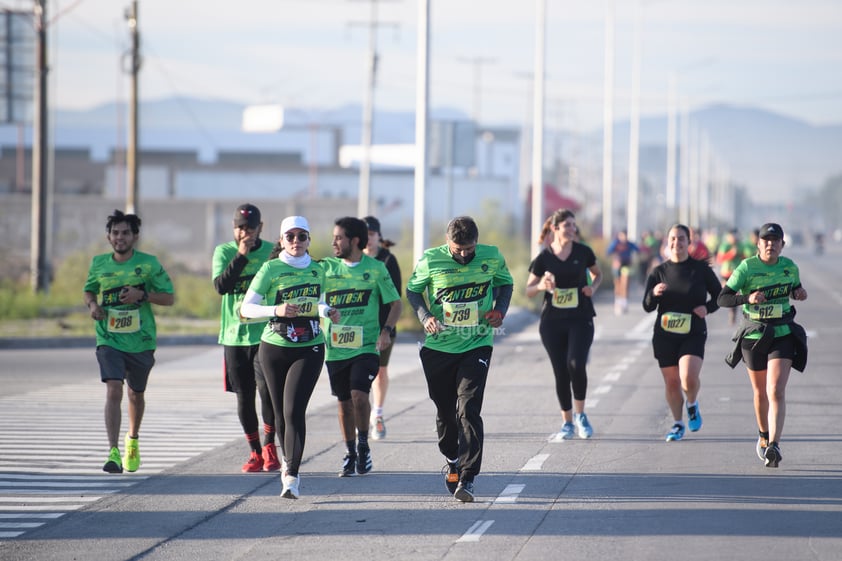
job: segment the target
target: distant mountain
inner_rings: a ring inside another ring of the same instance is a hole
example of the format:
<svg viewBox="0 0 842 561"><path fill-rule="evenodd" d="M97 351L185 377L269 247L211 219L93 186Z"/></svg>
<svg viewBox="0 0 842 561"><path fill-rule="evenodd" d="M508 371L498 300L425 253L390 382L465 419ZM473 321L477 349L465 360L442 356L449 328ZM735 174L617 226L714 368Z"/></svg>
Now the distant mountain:
<svg viewBox="0 0 842 561"><path fill-rule="evenodd" d="M712 152L720 163L728 168L732 181L745 185L753 199L775 202L802 200L805 189L820 187L830 176L842 173L842 125L819 127L771 112L754 108L725 105L713 105L690 114L691 128L708 137ZM665 146L667 117L641 119L640 131L641 145ZM628 153L629 122L617 124L614 135L618 151Z"/></svg>
<svg viewBox="0 0 842 561"><path fill-rule="evenodd" d="M819 127L774 113L749 107L714 105L692 112L690 118L694 130L706 135L717 160L730 171L731 180L747 187L752 198L780 202L800 199L805 188L812 189L821 186L828 177L842 172L842 126ZM226 131L239 133L245 104L230 101L176 97L143 103L140 109L142 127L148 131L189 131L204 133L211 131L224 138ZM361 135L362 109L358 104L322 110L286 109L285 122L289 127L303 127L315 123L322 127L337 126L342 132L342 143L359 143ZM55 126L60 129L102 129L119 130L118 123L125 123L127 112L124 106L106 104L86 111L57 110L54 114ZM414 143L415 116L412 112L376 111L374 138L377 143ZM641 170L662 168L662 162L643 162L644 158L663 159L666 145L667 120L665 116L641 119ZM621 163L628 152L629 122L616 123L614 134L616 161ZM433 119L462 121L470 118L458 109L436 108L431 111ZM587 135L598 147L603 131L595 130Z"/></svg>

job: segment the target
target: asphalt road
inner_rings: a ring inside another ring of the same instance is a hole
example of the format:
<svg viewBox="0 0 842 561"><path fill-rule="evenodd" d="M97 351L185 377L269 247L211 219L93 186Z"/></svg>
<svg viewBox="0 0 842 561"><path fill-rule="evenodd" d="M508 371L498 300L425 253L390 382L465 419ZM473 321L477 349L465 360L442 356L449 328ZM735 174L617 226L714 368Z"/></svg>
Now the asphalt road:
<svg viewBox="0 0 842 561"><path fill-rule="evenodd" d="M590 354L588 411L596 433L591 440L554 441L561 422L548 363L532 316L518 315L496 343L484 410L486 442L483 472L476 480L477 503L463 504L446 495L434 433L434 410L421 375L416 342L404 336L393 354L392 383L387 402L387 439L372 443L374 471L365 477L337 478L343 452L334 403L323 375L310 406L300 500L281 499L278 474L240 474L247 450L236 418L234 397L221 391L221 350L214 346L161 346L148 391L148 406L141 435L143 464L137 473L111 476L99 471L107 453L101 412L104 395L91 349L3 350L0 358L0 560L328 559L475 560L587 559L662 560L842 560L842 434L838 404L842 401L840 328L842 249L832 245L823 259L798 249L787 253L798 261L810 299L798 304L799 320L810 334L810 361L806 373L793 373L787 392L788 414L779 469L765 468L756 455L751 390L742 365L731 371L723 362L732 331L724 311L711 315L700 402L705 426L676 444L663 442L670 424L661 379L649 343L652 319L635 304L627 315L614 317L608 299L599 299L596 340Z"/></svg>

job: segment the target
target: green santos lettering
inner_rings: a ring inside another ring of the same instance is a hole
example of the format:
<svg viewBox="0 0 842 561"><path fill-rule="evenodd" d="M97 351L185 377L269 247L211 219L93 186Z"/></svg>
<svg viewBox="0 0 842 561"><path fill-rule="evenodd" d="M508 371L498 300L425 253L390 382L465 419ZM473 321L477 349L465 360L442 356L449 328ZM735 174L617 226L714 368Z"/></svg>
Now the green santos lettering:
<svg viewBox="0 0 842 561"><path fill-rule="evenodd" d="M329 306L334 308L361 307L367 306L371 295L371 290L356 290L350 289L346 290L328 292L326 296L326 302Z"/></svg>
<svg viewBox="0 0 842 561"><path fill-rule="evenodd" d="M305 297L319 298L320 294L320 286L317 284L309 284L305 285L300 285L286 289L277 293L278 298L276 303L280 303L286 301L296 298Z"/></svg>
<svg viewBox="0 0 842 561"><path fill-rule="evenodd" d="M772 299L785 298L789 295L791 288L791 284L780 284L768 287L761 289L764 295L768 299Z"/></svg>
<svg viewBox="0 0 842 561"><path fill-rule="evenodd" d="M436 295L436 300L441 303L446 302L469 302L482 300L487 296L490 282L480 284L472 283L454 287L444 288L438 291Z"/></svg>

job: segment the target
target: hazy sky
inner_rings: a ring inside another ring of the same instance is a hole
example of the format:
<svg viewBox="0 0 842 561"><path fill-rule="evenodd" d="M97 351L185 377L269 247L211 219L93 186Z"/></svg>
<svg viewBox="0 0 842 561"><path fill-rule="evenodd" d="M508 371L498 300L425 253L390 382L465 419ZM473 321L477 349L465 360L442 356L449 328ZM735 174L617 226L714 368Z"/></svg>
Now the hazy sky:
<svg viewBox="0 0 842 561"><path fill-rule="evenodd" d="M143 55L140 94L144 101L179 95L253 103L281 103L287 106L325 108L363 100L372 1L362 0L138 0ZM760 107L818 124L842 124L842 0L641 0L642 114L665 113L670 74L677 75L678 91L693 105L719 102ZM534 52L536 5L532 0L431 0L431 104L479 113L484 123L519 123L528 115ZM104 102L128 99L128 84L120 59L130 44L124 13L131 0L49 0L51 95L55 107L85 109ZM547 124L576 129L600 127L602 115L605 21L611 0L546 0ZM414 0L382 0L377 3L380 63L376 102L377 109L414 109L418 3ZM635 0L615 0L615 118L629 115ZM0 8L31 9L32 1L0 0ZM481 68L479 106L475 106L475 67Z"/></svg>

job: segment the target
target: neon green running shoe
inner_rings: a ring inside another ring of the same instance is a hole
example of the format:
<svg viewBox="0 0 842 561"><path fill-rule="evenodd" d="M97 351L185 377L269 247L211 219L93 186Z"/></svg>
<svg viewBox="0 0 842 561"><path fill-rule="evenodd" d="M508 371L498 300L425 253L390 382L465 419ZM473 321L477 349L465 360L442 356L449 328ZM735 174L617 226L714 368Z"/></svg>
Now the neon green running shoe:
<svg viewBox="0 0 842 561"><path fill-rule="evenodd" d="M110 449L109 458L102 468L104 472L111 473L123 473L123 468L120 453L118 448L114 447Z"/></svg>
<svg viewBox="0 0 842 561"><path fill-rule="evenodd" d="M133 472L137 471L140 465L140 458L138 442L138 438L131 438L127 433L125 440L125 454L123 462L125 465L125 469L129 472Z"/></svg>

